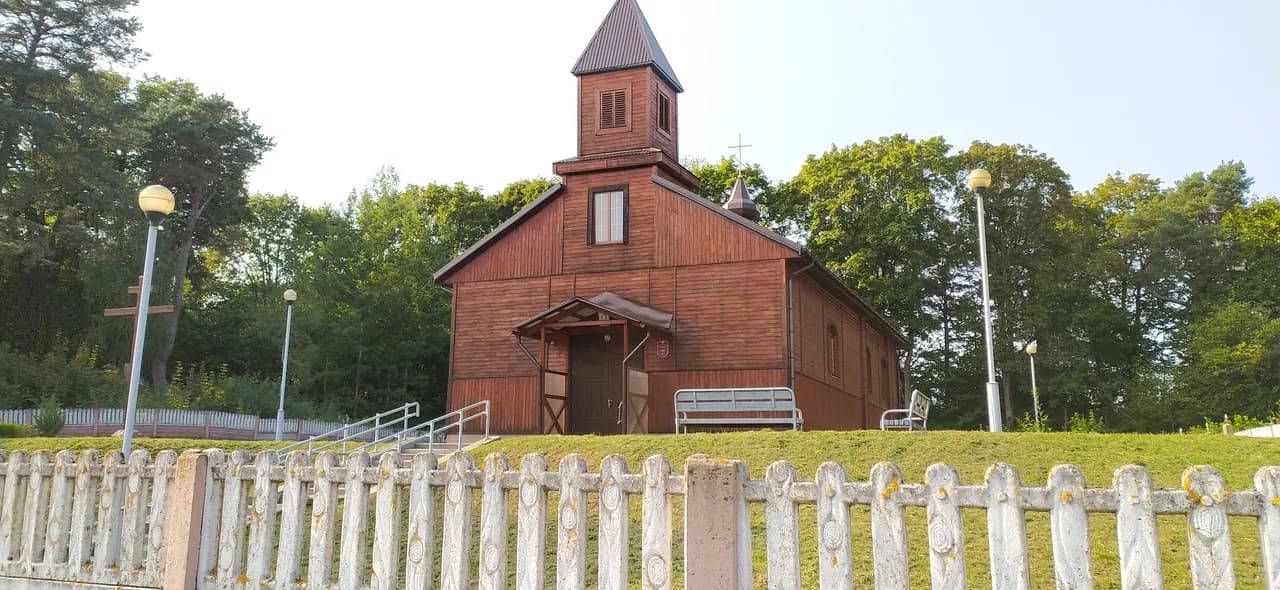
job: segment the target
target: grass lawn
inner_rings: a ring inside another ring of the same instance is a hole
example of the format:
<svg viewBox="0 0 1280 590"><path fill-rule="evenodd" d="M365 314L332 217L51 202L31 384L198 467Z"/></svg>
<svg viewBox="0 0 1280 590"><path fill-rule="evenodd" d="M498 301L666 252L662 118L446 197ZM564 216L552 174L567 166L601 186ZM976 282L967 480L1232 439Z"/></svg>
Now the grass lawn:
<svg viewBox="0 0 1280 590"><path fill-rule="evenodd" d="M1142 464L1151 472L1157 487L1179 487L1183 468L1197 464L1212 464L1222 471L1231 489L1252 488L1252 476L1260 466L1280 464L1280 440L1212 435L1069 434L950 432L906 433L860 432L751 432L716 434L633 436L545 436L505 438L477 449L474 453L506 452L515 466L525 453L544 453L552 470L566 453L582 453L593 471L599 468L601 458L614 453L623 455L634 472L650 454L665 454L679 472L687 455L698 453L747 461L753 478L762 478L769 463L784 459L793 463L805 479L812 480L817 467L826 460L842 463L853 479L866 480L874 463L887 460L898 464L908 481L921 482L930 463L945 462L956 467L965 483L982 483L986 468L996 462L1010 463L1020 470L1025 486L1044 486L1051 466L1070 462L1083 469L1089 487L1110 487L1114 469L1127 464ZM1189 588L1185 516L1158 517L1166 588ZM1096 588L1119 588L1117 544L1113 515L1092 514L1090 532ZM1233 518L1231 524L1239 588L1263 587L1258 534L1255 518ZM1052 550L1047 513L1027 513L1033 588L1053 588ZM990 587L984 510L965 510L966 549L970 588ZM856 586L873 587L869 510L861 506L851 509ZM929 573L924 508L907 508L912 587L928 587ZM816 538L817 524L816 507L801 506L802 544L803 588L817 588ZM765 587L765 566L763 505L752 505L756 587ZM633 502L632 580L639 580L638 553L639 503ZM682 522L681 503L676 504L675 522ZM676 531L677 546L683 531Z"/></svg>
<svg viewBox="0 0 1280 590"><path fill-rule="evenodd" d="M27 451L48 450L54 453L63 450L81 451L88 450L96 450L102 453L121 449L122 439L113 437L24 437L0 439L0 449L11 451L20 450ZM290 443L288 442L262 441L240 441L168 438L135 438L133 442L134 448L149 450L153 455L162 450L174 450L178 452L188 449L201 449L218 448L229 452L241 450L252 452L275 449Z"/></svg>

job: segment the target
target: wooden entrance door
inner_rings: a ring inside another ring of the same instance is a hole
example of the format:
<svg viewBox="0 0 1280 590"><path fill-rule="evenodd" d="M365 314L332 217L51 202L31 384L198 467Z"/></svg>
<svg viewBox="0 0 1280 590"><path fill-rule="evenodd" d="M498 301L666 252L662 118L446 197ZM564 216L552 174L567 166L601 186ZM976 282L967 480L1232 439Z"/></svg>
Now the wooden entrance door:
<svg viewBox="0 0 1280 590"><path fill-rule="evenodd" d="M624 432L621 416L624 393L621 330L612 328L608 330L572 336L570 347L570 431L575 434L612 434ZM610 341L605 341L605 334L610 335Z"/></svg>
<svg viewBox="0 0 1280 590"><path fill-rule="evenodd" d="M648 407L649 386L647 373L641 369L627 367L627 386L626 433L631 434L644 434L648 433L649 414Z"/></svg>

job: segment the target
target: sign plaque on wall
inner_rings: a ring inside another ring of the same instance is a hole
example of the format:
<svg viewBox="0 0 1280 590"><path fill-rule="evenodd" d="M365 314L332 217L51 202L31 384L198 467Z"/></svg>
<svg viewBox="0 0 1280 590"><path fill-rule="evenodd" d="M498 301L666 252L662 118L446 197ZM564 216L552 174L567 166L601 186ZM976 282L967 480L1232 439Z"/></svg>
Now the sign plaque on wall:
<svg viewBox="0 0 1280 590"><path fill-rule="evenodd" d="M667 339L661 339L656 342L656 356L660 359L667 359L670 355L670 341Z"/></svg>

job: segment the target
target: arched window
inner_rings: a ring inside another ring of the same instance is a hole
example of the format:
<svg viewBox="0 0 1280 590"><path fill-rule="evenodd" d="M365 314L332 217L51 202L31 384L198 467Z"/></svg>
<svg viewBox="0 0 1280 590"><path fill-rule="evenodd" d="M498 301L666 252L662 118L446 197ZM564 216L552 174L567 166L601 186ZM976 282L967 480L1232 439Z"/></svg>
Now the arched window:
<svg viewBox="0 0 1280 590"><path fill-rule="evenodd" d="M841 357L840 352L840 337L838 327L833 323L829 323L827 331L827 369L829 374L833 376L838 376Z"/></svg>

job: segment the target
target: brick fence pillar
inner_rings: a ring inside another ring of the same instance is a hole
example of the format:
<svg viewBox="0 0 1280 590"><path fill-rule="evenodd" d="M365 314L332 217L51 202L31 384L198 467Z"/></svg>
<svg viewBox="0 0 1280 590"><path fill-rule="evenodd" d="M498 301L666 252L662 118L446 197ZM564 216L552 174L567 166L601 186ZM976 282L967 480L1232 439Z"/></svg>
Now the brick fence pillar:
<svg viewBox="0 0 1280 590"><path fill-rule="evenodd" d="M739 503L743 500L742 471L737 462L711 458L705 455L693 455L687 459L685 467L686 488L685 501L685 587L701 590L738 590L750 581L739 579L739 560L742 553L739 521L744 515L739 510Z"/></svg>
<svg viewBox="0 0 1280 590"><path fill-rule="evenodd" d="M162 589L167 590L195 590L197 582L199 548L201 543L210 531L203 530L205 518L204 511L207 484L210 478L208 456L200 452L187 452L179 456L169 492L170 496L166 510L164 536Z"/></svg>

